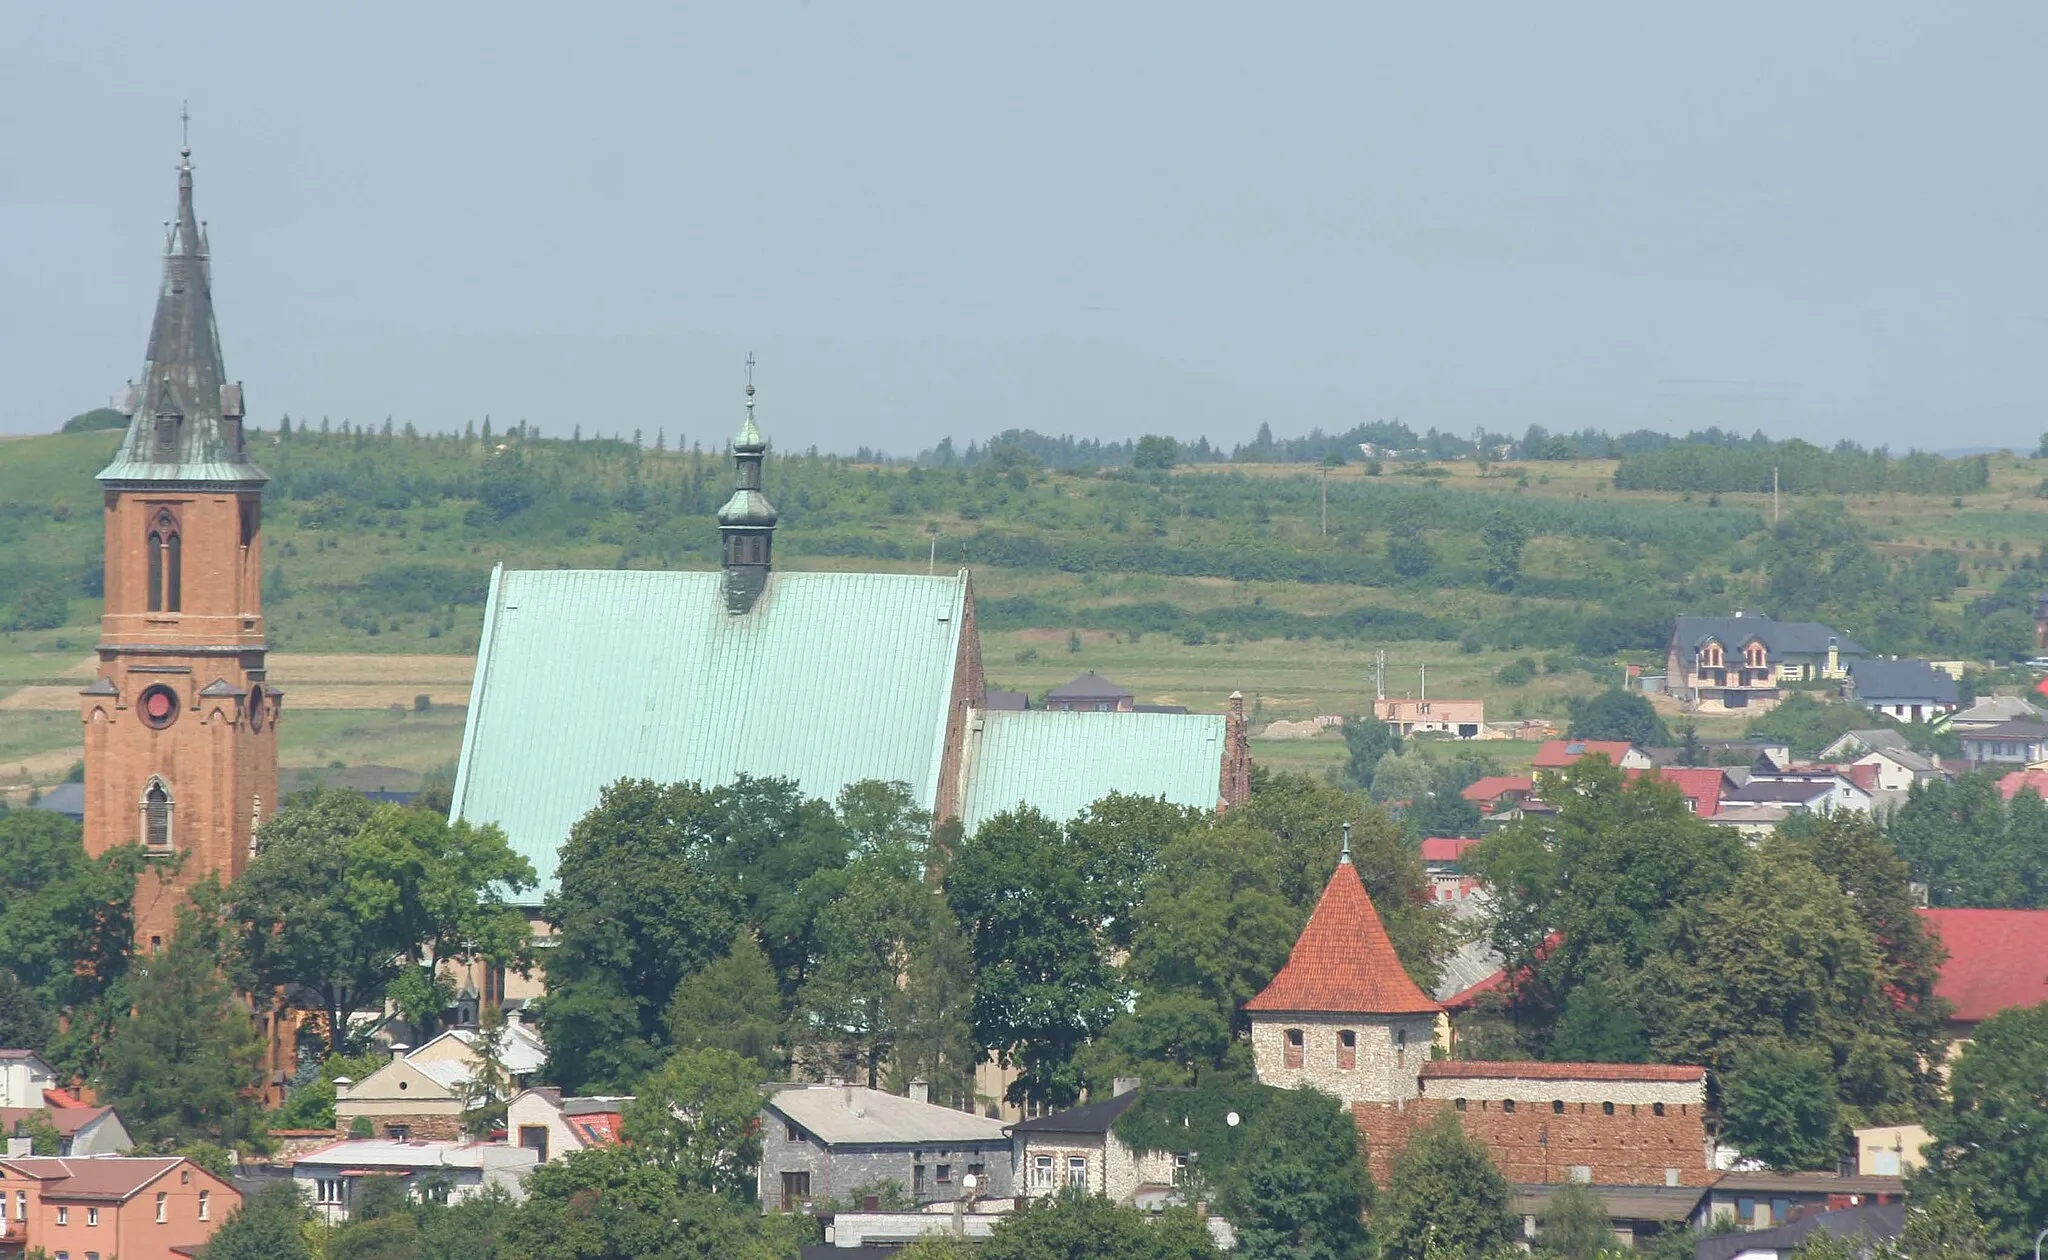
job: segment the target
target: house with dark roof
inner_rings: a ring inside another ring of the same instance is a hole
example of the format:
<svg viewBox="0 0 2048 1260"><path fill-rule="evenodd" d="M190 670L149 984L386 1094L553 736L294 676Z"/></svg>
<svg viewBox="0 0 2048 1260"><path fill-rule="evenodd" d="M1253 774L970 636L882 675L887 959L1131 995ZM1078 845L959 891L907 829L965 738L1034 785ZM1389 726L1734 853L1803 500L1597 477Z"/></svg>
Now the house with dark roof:
<svg viewBox="0 0 2048 1260"><path fill-rule="evenodd" d="M1844 690L1846 697L1876 712L1905 723L1926 723L1955 712L1960 706L1957 679L1926 660L1867 658L1850 662Z"/></svg>
<svg viewBox="0 0 2048 1260"><path fill-rule="evenodd" d="M1950 1003L1949 1028L1952 1042L1969 1039L1978 1023L2006 1009L2048 1002L2048 910L1956 908L1928 908L1918 911L1923 921L1948 952L1937 979L1935 994Z"/></svg>
<svg viewBox="0 0 2048 1260"><path fill-rule="evenodd" d="M1701 1238L1695 1246L1696 1260L1781 1260L1799 1250L1814 1233L1822 1233L1860 1245L1851 1248L1857 1255L1870 1255L1878 1244L1902 1237L1905 1217L1905 1202L1895 1199L1799 1215L1782 1224L1746 1232L1714 1234Z"/></svg>
<svg viewBox="0 0 2048 1260"><path fill-rule="evenodd" d="M1114 1133L1114 1122L1141 1098L1139 1082L1126 1078L1117 1080L1113 1096L1059 1112L1024 1120L1010 1126L1019 1198L1048 1198L1070 1188L1125 1204L1172 1195L1193 1152L1136 1151Z"/></svg>
<svg viewBox="0 0 2048 1260"><path fill-rule="evenodd" d="M1131 690L1090 671L1048 692L1044 701L1044 709L1056 711L1099 712L1130 712L1135 710L1135 697Z"/></svg>
<svg viewBox="0 0 2048 1260"><path fill-rule="evenodd" d="M459 820L496 824L540 877L523 899L535 909L556 886L557 851L606 786L624 777L722 786L741 774L792 779L808 795L830 799L860 780L900 782L937 821L957 817L970 832L989 816L1027 804L1063 821L1113 791L1204 809L1230 808L1249 797L1250 747L1240 697L1211 713L1139 712L1129 689L1089 674L1054 691L1045 710L990 706L969 575L777 571L772 562L777 515L764 490L765 440L755 423L750 393L746 420L732 445L737 487L720 514L721 569L709 572L629 570L495 570L490 582L450 813ZM481 976L461 977L481 992Z"/></svg>
<svg viewBox="0 0 2048 1260"><path fill-rule="evenodd" d="M56 813L77 822L83 822L85 809L85 791L83 782L66 782L50 788L42 793L28 808Z"/></svg>
<svg viewBox="0 0 2048 1260"><path fill-rule="evenodd" d="M1720 798L1722 811L1743 807L1764 807L1785 814L1799 812L1815 814L1871 812L1875 799L1873 793L1844 775L1828 772L1776 772L1769 776L1753 773L1741 784L1722 792Z"/></svg>
<svg viewBox="0 0 2048 1260"><path fill-rule="evenodd" d="M1264 990L1247 1002L1255 1070L1261 1082L1283 1088L1315 1087L1347 1103L1365 1139L1369 1170L1384 1185L1394 1159L1417 1129L1443 1114L1454 1115L1512 1181L1533 1184L1578 1181L1594 1185L1703 1186L1711 1181L1704 1122L1705 1074L1699 1067L1621 1064L1431 1061L1442 1006L1422 991L1407 973L1349 857L1348 837L1340 859L1287 961Z"/></svg>
<svg viewBox="0 0 2048 1260"><path fill-rule="evenodd" d="M1968 730L1992 726L2015 720L2038 721L2044 718L2042 710L2025 699L2015 696L1992 695L1980 697L1970 705L1951 714L1943 721L1937 723L1938 727L1962 733Z"/></svg>
<svg viewBox="0 0 2048 1260"><path fill-rule="evenodd" d="M1782 687L1786 682L1844 678L1847 664L1868 654L1859 644L1821 622L1780 622L1762 614L1738 613L1731 616L1677 616L1667 645L1666 692L1704 712L1772 707L1782 698Z"/></svg>

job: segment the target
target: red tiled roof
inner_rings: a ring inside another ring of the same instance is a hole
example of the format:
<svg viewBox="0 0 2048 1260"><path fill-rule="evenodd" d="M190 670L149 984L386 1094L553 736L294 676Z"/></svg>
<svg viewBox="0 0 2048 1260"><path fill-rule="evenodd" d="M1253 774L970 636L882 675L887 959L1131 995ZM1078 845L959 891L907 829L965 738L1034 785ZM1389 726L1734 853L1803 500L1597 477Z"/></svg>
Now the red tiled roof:
<svg viewBox="0 0 2048 1260"><path fill-rule="evenodd" d="M86 1107L75 1106L62 1108L0 1108L0 1135L12 1135L18 1123L23 1123L34 1117L40 1117L47 1121L59 1136L73 1136L82 1128L110 1112L112 1107Z"/></svg>
<svg viewBox="0 0 2048 1260"><path fill-rule="evenodd" d="M59 1109L73 1109L84 1108L89 1105L64 1089L46 1088L42 1092L46 1106Z"/></svg>
<svg viewBox="0 0 2048 1260"><path fill-rule="evenodd" d="M1936 994L1953 1005L1952 1020L1975 1023L2010 1008L2035 1005L2048 1000L2048 910L1942 908L1919 910L1924 922L1939 938L1949 954L1937 977Z"/></svg>
<svg viewBox="0 0 2048 1260"><path fill-rule="evenodd" d="M609 1145L619 1143L622 1139L622 1117L617 1113L591 1113L571 1118L567 1122L586 1145Z"/></svg>
<svg viewBox="0 0 2048 1260"><path fill-rule="evenodd" d="M2048 800L2048 771L2026 769L2012 772L2000 779L1998 785L2001 796L2009 801L2025 788L2033 788L2037 794Z"/></svg>
<svg viewBox="0 0 2048 1260"><path fill-rule="evenodd" d="M28 1176L44 1181L41 1192L45 1200L83 1200L124 1201L172 1169L186 1162L182 1157L107 1157L75 1158L31 1157L3 1161L9 1166Z"/></svg>
<svg viewBox="0 0 2048 1260"><path fill-rule="evenodd" d="M1475 838L1429 837L1422 840L1419 854L1425 862L1445 862L1454 863L1460 860L1465 852L1482 841Z"/></svg>
<svg viewBox="0 0 2048 1260"><path fill-rule="evenodd" d="M1424 1078L1635 1081L1704 1081L1705 1069L1700 1066L1526 1061L1469 1061L1439 1060L1424 1063L1419 1071Z"/></svg>
<svg viewBox="0 0 2048 1260"><path fill-rule="evenodd" d="M1527 776L1487 776L1476 781L1462 790L1461 795L1465 800L1479 806L1489 806L1504 796L1516 792L1527 794L1534 791L1533 779Z"/></svg>
<svg viewBox="0 0 2048 1260"><path fill-rule="evenodd" d="M1711 817L1719 812L1721 793L1726 785L1725 772L1717 768L1658 767L1647 771L1629 770L1624 773L1632 781L1646 774L1675 785L1686 799L1692 802L1695 815L1702 818Z"/></svg>
<svg viewBox="0 0 2048 1260"><path fill-rule="evenodd" d="M1441 1008L1423 993L1404 969L1353 865L1347 860L1337 866L1284 966L1264 990L1245 1004L1246 1011L1322 1012L1352 1014L1410 1014L1435 1012Z"/></svg>
<svg viewBox="0 0 2048 1260"><path fill-rule="evenodd" d="M1546 741L1537 752L1532 764L1538 769L1554 769L1568 766L1584 755L1604 754L1613 765L1620 766L1624 757L1633 747L1628 741L1603 741L1562 739Z"/></svg>

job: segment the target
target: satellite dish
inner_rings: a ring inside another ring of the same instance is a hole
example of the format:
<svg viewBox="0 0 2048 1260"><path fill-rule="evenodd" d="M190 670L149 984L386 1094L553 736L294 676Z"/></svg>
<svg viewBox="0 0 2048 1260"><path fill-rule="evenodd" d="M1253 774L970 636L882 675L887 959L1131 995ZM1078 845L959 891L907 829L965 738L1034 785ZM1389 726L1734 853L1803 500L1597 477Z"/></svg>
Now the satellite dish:
<svg viewBox="0 0 2048 1260"><path fill-rule="evenodd" d="M1226 1114L1226 1124L1230 1127L1237 1127L1241 1122L1241 1116L1234 1110Z"/></svg>

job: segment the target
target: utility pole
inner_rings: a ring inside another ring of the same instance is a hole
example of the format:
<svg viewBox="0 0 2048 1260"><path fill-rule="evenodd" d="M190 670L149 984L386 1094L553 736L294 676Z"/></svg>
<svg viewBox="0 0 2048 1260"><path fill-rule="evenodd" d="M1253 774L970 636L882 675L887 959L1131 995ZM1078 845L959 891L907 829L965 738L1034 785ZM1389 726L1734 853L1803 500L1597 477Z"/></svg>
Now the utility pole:
<svg viewBox="0 0 2048 1260"><path fill-rule="evenodd" d="M1772 491L1773 509L1773 521L1774 527L1779 521L1780 498L1779 466L1774 464L1773 471L1773 487Z"/></svg>
<svg viewBox="0 0 2048 1260"><path fill-rule="evenodd" d="M928 565L928 576L935 575L936 553L936 545L941 532L934 528L931 533L930 555Z"/></svg>
<svg viewBox="0 0 2048 1260"><path fill-rule="evenodd" d="M1375 686L1376 700L1385 700L1384 679L1386 664L1386 654L1383 649L1377 651L1375 670Z"/></svg>
<svg viewBox="0 0 2048 1260"><path fill-rule="evenodd" d="M1327 496L1329 475L1330 470L1326 467L1322 470L1321 487L1321 538L1328 539L1328 500Z"/></svg>
<svg viewBox="0 0 2048 1260"><path fill-rule="evenodd" d="M1427 700L1427 666L1425 664L1420 667L1420 679L1421 693L1419 699L1423 701Z"/></svg>

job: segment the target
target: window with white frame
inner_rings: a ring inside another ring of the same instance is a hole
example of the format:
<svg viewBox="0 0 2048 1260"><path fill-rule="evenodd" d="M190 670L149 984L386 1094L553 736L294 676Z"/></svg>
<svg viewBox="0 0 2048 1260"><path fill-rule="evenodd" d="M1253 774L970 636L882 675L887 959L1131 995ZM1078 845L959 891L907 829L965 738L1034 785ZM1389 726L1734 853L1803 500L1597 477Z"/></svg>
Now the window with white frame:
<svg viewBox="0 0 2048 1260"><path fill-rule="evenodd" d="M1031 1183L1034 1188L1049 1189L1055 1185L1053 1156L1046 1154L1033 1156L1031 1171Z"/></svg>
<svg viewBox="0 0 2048 1260"><path fill-rule="evenodd" d="M168 1196L167 1192L160 1191L156 1193L155 1208L155 1222L161 1224L167 1222L167 1204Z"/></svg>
<svg viewBox="0 0 2048 1260"><path fill-rule="evenodd" d="M200 1190L197 1197L197 1220L206 1221L210 1219L210 1191Z"/></svg>
<svg viewBox="0 0 2048 1260"><path fill-rule="evenodd" d="M1066 1184L1071 1187L1085 1189L1087 1184L1087 1164L1084 1156L1069 1156L1067 1160Z"/></svg>
<svg viewBox="0 0 2048 1260"><path fill-rule="evenodd" d="M346 1180L339 1178L317 1178L315 1182L316 1196L316 1203L325 1206L338 1206L346 1203Z"/></svg>

